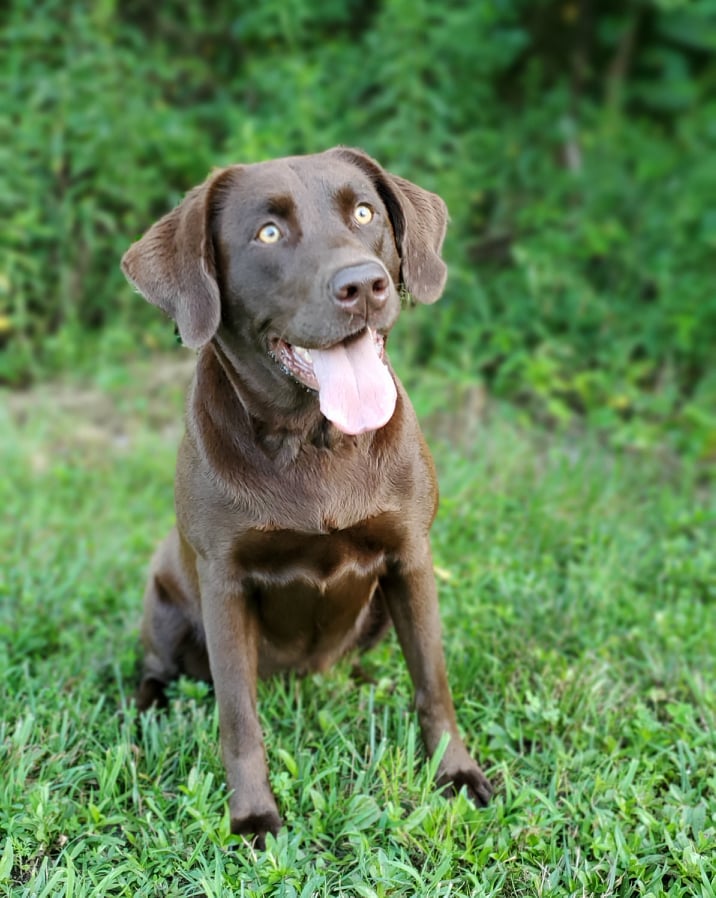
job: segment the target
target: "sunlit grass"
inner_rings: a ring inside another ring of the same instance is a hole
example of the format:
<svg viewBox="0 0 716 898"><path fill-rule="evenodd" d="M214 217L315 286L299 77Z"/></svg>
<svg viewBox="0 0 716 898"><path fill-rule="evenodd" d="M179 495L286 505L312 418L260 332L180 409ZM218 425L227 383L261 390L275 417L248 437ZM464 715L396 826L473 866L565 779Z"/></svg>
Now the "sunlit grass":
<svg viewBox="0 0 716 898"><path fill-rule="evenodd" d="M499 407L449 428L424 385L414 388L416 406L428 419L441 477L442 505L432 540L441 593L445 645L461 728L498 787L493 805L479 812L461 796L450 803L435 793L410 706L411 687L396 640L391 637L364 660L374 683L357 683L347 662L324 676L262 683L260 705L272 780L286 826L260 855L229 835L214 699L208 687L185 680L175 685L168 715L150 715L139 733L125 703L134 686L140 595L150 551L172 521L172 479L185 373L153 363L140 371L113 368L77 401L77 387L2 398L0 568L0 825L0 888L12 896L221 896L231 894L286 896L716 895L716 642L713 496L692 470L636 456L609 454L585 436L567 438L526 431Z"/></svg>

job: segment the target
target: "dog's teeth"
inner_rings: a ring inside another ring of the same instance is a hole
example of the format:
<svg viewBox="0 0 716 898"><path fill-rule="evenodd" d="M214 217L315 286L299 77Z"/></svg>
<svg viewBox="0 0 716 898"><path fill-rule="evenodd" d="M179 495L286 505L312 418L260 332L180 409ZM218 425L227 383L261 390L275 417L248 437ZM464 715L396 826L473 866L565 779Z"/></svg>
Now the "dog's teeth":
<svg viewBox="0 0 716 898"><path fill-rule="evenodd" d="M310 351L302 347L293 346L293 353L309 364L313 363Z"/></svg>

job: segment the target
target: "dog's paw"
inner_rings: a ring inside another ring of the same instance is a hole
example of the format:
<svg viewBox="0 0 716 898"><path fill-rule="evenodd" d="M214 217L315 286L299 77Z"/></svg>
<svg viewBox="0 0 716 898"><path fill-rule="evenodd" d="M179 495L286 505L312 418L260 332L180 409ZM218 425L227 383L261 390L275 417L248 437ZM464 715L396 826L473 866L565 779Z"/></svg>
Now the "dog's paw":
<svg viewBox="0 0 716 898"><path fill-rule="evenodd" d="M243 836L258 850L264 850L266 845L266 835L270 833L277 836L282 824L282 821L276 809L271 809L260 812L250 813L237 817L231 816L231 834Z"/></svg>
<svg viewBox="0 0 716 898"><path fill-rule="evenodd" d="M166 694L166 683L154 677L144 675L134 697L134 701L139 711L142 712L154 707L158 709L165 709L168 705L168 700Z"/></svg>
<svg viewBox="0 0 716 898"><path fill-rule="evenodd" d="M437 785L454 794L458 793L462 787L466 787L466 795L478 806L483 807L487 805L494 791L491 784L477 763L468 757L468 763L463 764L458 767L440 766L437 778Z"/></svg>

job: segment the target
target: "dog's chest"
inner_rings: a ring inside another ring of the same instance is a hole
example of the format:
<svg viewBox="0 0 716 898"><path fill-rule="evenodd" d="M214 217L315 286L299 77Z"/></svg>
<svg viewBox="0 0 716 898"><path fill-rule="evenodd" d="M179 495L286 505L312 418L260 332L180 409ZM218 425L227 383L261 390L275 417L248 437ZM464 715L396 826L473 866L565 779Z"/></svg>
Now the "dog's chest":
<svg viewBox="0 0 716 898"><path fill-rule="evenodd" d="M396 549L396 529L389 513L331 533L313 533L279 530L254 530L245 534L237 543L235 560L240 571L244 587L253 600L260 620L264 645L270 646L271 668L300 666L305 669L319 669L330 662L360 625L378 582Z"/></svg>
<svg viewBox="0 0 716 898"><path fill-rule="evenodd" d="M305 580L323 589L349 572L357 576L373 578L384 568L387 559L399 549L399 538L394 513L385 512L344 528L323 527L320 531L295 530L263 526L247 531L238 538L235 551L235 560L244 575L259 580L274 580L278 581Z"/></svg>
<svg viewBox="0 0 716 898"><path fill-rule="evenodd" d="M336 537L331 540L317 541L323 545L355 546L358 552L364 543L382 544L388 536L383 523L389 516L394 522L408 500L412 486L412 476L408 466L400 462L381 463L366 453L356 451L351 453L308 452L292 461L260 470L243 471L234 482L241 510L240 515L253 529L263 532L280 531L307 535L309 544L313 535Z"/></svg>

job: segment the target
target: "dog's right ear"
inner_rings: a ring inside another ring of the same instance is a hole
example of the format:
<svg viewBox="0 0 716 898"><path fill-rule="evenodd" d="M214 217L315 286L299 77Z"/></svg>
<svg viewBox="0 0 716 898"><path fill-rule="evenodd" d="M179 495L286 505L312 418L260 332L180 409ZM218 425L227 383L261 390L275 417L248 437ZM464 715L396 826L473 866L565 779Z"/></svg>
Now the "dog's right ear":
<svg viewBox="0 0 716 898"><path fill-rule="evenodd" d="M190 191L179 205L153 225L146 234L131 246L123 256L121 266L126 277L147 300L161 309L176 322L183 343L190 348L200 348L212 339L219 326L221 314L220 292L216 276L216 264L212 236L212 220L217 192L221 183L235 171L235 166L214 173L202 184Z"/></svg>

